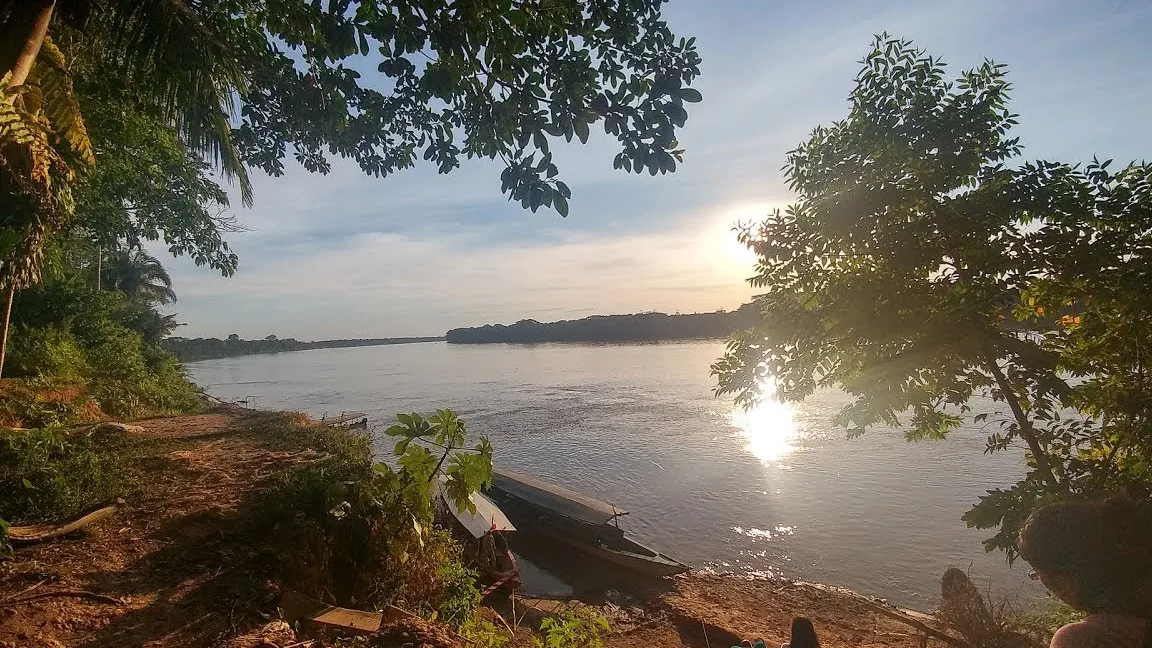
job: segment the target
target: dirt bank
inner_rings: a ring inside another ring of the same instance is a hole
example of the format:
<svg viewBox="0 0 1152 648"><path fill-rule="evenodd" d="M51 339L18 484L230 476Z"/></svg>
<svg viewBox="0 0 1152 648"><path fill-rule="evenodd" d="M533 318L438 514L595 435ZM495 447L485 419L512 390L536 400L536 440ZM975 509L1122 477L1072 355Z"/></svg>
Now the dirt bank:
<svg viewBox="0 0 1152 648"><path fill-rule="evenodd" d="M315 457L314 451L284 452L244 430L245 411L226 409L200 415L141 421L132 480L139 485L125 500L115 515L63 540L17 548L0 566L0 647L207 647L225 645L231 638L254 630L275 618L279 589L274 572L255 558L265 539L253 530L246 501L284 470ZM923 647L918 631L878 612L854 596L803 585L696 574L673 581L665 591L652 593L631 609L610 605L601 609L617 629L605 642L612 648L660 646L728 646L735 637L764 638L771 647L785 640L789 621L795 615L809 615L816 623L825 646ZM529 645L531 633L517 631L515 644ZM282 646L270 638L265 646Z"/></svg>

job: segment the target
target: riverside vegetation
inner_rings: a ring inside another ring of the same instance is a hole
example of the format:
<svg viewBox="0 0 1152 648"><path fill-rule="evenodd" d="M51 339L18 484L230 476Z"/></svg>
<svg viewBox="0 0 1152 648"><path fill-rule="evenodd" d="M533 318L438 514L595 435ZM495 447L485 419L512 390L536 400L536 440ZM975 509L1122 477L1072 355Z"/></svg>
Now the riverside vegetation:
<svg viewBox="0 0 1152 648"><path fill-rule="evenodd" d="M239 227L219 178L236 183L242 202L251 203L250 167L280 176L288 149L309 172L328 172L332 155L351 159L370 175L385 176L423 160L448 173L470 156L502 160L501 190L526 208L549 207L566 217L572 196L548 150L557 139L586 141L597 122L621 145L613 165L628 172L671 173L683 157L675 134L687 121L700 62L693 39L677 38L662 20L659 0L608 5L572 0L540 12L521 2L474 3L451 19L439 2L185 2L0 0L0 278L5 314L0 346L0 480L0 525L59 519L114 496L147 498L149 465L180 455L185 440L112 435L78 423L198 411L203 407L162 342L179 324L157 308L176 297L162 264L144 248L158 245L228 277L239 261L223 238ZM799 202L739 236L761 258L753 282L763 323L735 336L716 369L722 391L750 403L771 378L783 399L800 399L820 387L840 387L857 398L837 419L853 433L908 420L911 439L939 438L962 422L968 399L985 393L1009 408L988 440L989 453L1023 446L1029 474L1020 483L992 491L964 518L969 525L996 530L986 547L1015 556L1015 531L1030 509L1049 499L1127 488L1145 496L1152 490L1147 364L1152 168L1134 163L1112 172L1110 161L1078 166L1044 161L1020 164L1004 67L990 62L947 82L940 62L902 41L881 36L866 57L847 120L819 129L790 155L786 173ZM393 428L395 466L373 463L366 437L316 428L288 415L257 415L233 431L293 457L255 490L247 520L271 540L256 547L283 584L359 606L397 601L451 626L481 645L499 644L490 622L477 617L475 583L446 534L432 527L430 484L443 471L457 499L487 481L493 449L484 442L465 450L466 428L446 409L429 418L404 415ZM557 648L597 624L573 618L549 628L544 643ZM363 84L348 59L370 60L381 76Z"/></svg>
<svg viewBox="0 0 1152 648"><path fill-rule="evenodd" d="M532 212L546 206L566 217L572 196L548 150L557 139L587 141L594 123L620 143L614 166L631 172L670 173L683 156L675 138L701 94L690 87L701 63L692 39L677 38L662 20L660 0L613 5L569 1L544 12L522 2L475 3L455 15L439 2L195 2L0 0L0 286L4 316L0 340L0 419L0 515L11 522L51 521L117 495L140 494L162 440L108 437L78 425L102 420L195 412L203 405L162 341L179 323L157 309L177 297L160 261L145 250L158 245L229 277L239 265L224 236L240 228L220 179L234 184L244 205L253 203L250 168L281 176L288 151L310 172L328 173L332 157L352 159L369 175L386 176L424 160L449 173L465 158L480 157L504 162L500 190ZM476 637L491 629L475 618L476 589L448 537L431 526L429 484L443 471L457 497L485 482L492 449L458 452L438 463L418 441L428 434L443 441L463 439L463 424L445 410L431 419L402 419L396 470L370 463L368 441L350 434L321 432L286 420L262 419L265 442L307 446L326 460L291 470L274 484L258 519L283 526L284 556L314 556L316 572L287 577L317 594L320 586L362 604L398 597ZM365 83L353 67L377 68L379 76Z"/></svg>

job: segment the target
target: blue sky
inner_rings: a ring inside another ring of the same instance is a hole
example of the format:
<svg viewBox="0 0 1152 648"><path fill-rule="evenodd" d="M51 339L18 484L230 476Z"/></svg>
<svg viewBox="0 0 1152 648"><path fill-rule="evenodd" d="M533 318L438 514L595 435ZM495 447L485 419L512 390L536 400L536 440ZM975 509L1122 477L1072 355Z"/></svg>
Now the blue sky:
<svg viewBox="0 0 1152 648"><path fill-rule="evenodd" d="M751 272L751 258L735 243L729 230L735 220L753 218L790 201L780 170L785 156L814 126L844 117L853 78L875 32L911 39L947 62L953 74L989 58L1009 64L1025 157L1082 162L1094 154L1121 162L1152 157L1152 38L1152 3L1147 0L1058 0L774 3L763 0L671 0L665 12L674 32L695 37L704 63L697 84L705 101L690 107L690 119L680 139L688 154L676 174L654 177L611 170L614 140L595 131L589 145L557 147L554 154L574 194L568 219L543 210L534 214L506 201L499 189L500 164L473 160L446 177L425 166L384 179L365 177L353 163L338 162L328 176L312 175L291 164L283 177L254 176L256 206L234 212L249 231L228 236L241 261L238 273L227 280L183 260L168 260L180 300L175 307L185 336L292 336L303 339L441 334L449 328L530 318L546 320L649 310L692 312L736 307L752 293L743 281Z"/></svg>

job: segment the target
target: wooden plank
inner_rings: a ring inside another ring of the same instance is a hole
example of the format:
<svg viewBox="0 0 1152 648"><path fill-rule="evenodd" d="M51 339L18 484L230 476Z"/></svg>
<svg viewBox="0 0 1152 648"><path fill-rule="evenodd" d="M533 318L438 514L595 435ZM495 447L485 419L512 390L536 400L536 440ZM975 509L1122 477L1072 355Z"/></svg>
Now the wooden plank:
<svg viewBox="0 0 1152 648"><path fill-rule="evenodd" d="M334 630L338 634L371 634L378 631L385 619L390 621L411 614L390 605L385 612L372 612L332 606L311 597L288 590L282 594L279 606L284 619L292 623L298 622L312 626L318 630Z"/></svg>
<svg viewBox="0 0 1152 648"><path fill-rule="evenodd" d="M338 607L332 607L311 618L308 622L322 627L336 629L345 632L350 632L354 634L371 634L378 631L382 623L383 617L382 613L377 613Z"/></svg>

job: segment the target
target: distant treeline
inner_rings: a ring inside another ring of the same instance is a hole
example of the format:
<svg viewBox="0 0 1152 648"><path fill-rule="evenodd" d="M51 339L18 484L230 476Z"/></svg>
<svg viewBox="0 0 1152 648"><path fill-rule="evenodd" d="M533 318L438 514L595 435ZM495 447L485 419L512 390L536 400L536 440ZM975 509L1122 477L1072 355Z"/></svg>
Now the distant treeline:
<svg viewBox="0 0 1152 648"><path fill-rule="evenodd" d="M752 304L745 304L735 311L678 315L669 315L662 313L646 313L623 315L592 316L581 319L544 323L533 320L522 320L512 325L487 325L480 327L460 328L447 331L446 340L450 343L523 343L546 342L632 342L725 337L736 331L758 324L758 309Z"/></svg>
<svg viewBox="0 0 1152 648"><path fill-rule="evenodd" d="M170 337L162 343L183 362L255 354L274 353L327 348L337 348L442 341L445 337L422 337L367 339L349 339L303 342L292 338L280 339L273 335L260 340L244 340L235 335L231 335L227 339Z"/></svg>

